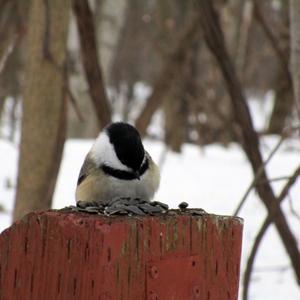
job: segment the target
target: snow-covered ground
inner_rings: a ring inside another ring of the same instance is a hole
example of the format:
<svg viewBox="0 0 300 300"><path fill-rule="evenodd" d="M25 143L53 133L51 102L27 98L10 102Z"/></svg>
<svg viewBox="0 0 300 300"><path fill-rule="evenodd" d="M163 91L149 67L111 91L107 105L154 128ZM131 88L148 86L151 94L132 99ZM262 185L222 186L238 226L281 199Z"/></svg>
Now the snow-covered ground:
<svg viewBox="0 0 300 300"><path fill-rule="evenodd" d="M155 198L160 201L168 203L172 207L176 207L180 202L185 201L189 203L191 207L200 207L211 213L230 215L235 209L252 179L251 169L244 154L237 145L233 144L226 148L216 145L207 146L201 149L192 145L184 145L182 154L167 152L161 171L162 175L161 186ZM258 254L252 279L250 290L251 300L263 300L267 299L280 300L300 300L300 290L296 283L290 267L290 262L280 241L276 231L272 225L264 239ZM92 141L78 140L68 140L65 145L64 154L54 197L53 208L61 208L74 203L74 192L79 170L85 156L91 145ZM4 209L0 214L0 232L10 225L16 181L17 157L17 147L0 139L0 203ZM264 207L252 191L239 215L245 219L242 261L242 269L244 268L247 257L254 238L266 214ZM268 165L268 172L272 178L290 175L300 163L300 141L288 140L282 146ZM286 199L283 204L284 209L298 241L300 244L300 220L295 217L291 209L291 202L293 205L293 209L300 214L300 179L291 189L290 200ZM162 143L146 140L145 147L156 161L161 161L161 155L166 152ZM278 142L278 137L270 137L262 139L261 147L265 158ZM275 192L279 192L285 181L275 181L273 185Z"/></svg>

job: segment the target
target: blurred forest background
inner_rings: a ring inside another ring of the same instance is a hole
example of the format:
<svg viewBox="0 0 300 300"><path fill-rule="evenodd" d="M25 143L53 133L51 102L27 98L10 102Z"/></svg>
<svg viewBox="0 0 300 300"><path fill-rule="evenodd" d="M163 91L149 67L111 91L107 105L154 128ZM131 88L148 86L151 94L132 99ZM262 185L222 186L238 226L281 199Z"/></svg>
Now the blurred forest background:
<svg viewBox="0 0 300 300"><path fill-rule="evenodd" d="M290 177L285 187L278 197L273 193L259 147L259 137L269 134L281 135L283 140L290 136L299 137L300 87L300 2L295 0L192 0L113 0L32 0L28 1L0 0L0 138L20 142L19 170L14 218L18 219L30 210L50 208L63 150L64 141L68 138L95 138L101 128L113 120L124 120L136 125L142 135L163 141L169 149L180 152L184 142L201 146L216 143L226 146L233 141L241 145L252 167L254 176L253 184L269 213L261 233L261 237L270 223L274 222L294 269L296 280L300 285L300 254L296 240L278 203L284 199L300 172L298 168ZM268 112L267 122L255 130L249 112L250 102L255 102ZM251 260L250 267L245 276L246 286L251 272ZM145 94L143 102L138 96ZM243 295L247 300L247 287Z"/></svg>

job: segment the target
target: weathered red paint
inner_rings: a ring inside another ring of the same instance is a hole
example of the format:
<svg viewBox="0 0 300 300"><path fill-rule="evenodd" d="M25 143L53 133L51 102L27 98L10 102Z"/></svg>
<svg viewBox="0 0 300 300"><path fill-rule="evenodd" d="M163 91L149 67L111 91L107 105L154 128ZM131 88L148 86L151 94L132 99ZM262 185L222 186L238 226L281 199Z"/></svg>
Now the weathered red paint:
<svg viewBox="0 0 300 300"><path fill-rule="evenodd" d="M18 299L27 300L68 299L135 300L183 300L194 299L217 300L237 300L242 234L242 221L236 218L211 215L199 216L179 215L175 216L137 217L103 217L81 213L70 213L53 211L28 214L23 220L14 224L0 235L0 300Z"/></svg>

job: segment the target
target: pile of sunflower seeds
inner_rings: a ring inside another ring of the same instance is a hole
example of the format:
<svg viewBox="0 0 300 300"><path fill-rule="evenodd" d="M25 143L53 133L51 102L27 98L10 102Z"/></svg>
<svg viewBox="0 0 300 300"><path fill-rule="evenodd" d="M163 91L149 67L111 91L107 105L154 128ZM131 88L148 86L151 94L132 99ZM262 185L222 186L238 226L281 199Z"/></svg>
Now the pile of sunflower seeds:
<svg viewBox="0 0 300 300"><path fill-rule="evenodd" d="M89 203L81 201L77 202L77 206L69 206L61 210L64 211L70 211L83 212L91 214L95 214L108 216L117 215L124 215L131 216L135 215L139 216L152 215L158 215L162 214L173 215L181 214L202 215L207 213L201 209L187 209L189 203L183 202L179 204L179 210L170 210L167 204L158 201L154 201L150 202L136 198L132 198L122 197L120 198L116 198L106 202L105 201L97 202L89 202Z"/></svg>

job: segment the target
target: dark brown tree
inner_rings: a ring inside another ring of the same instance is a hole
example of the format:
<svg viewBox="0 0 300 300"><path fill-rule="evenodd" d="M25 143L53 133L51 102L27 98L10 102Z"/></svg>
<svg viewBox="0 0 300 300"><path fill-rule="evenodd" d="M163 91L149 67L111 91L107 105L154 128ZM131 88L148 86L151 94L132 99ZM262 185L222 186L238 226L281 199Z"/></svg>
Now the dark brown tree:
<svg viewBox="0 0 300 300"><path fill-rule="evenodd" d="M99 64L97 52L97 46L93 18L93 14L90 8L87 0L73 0L73 8L76 18L80 41L80 45L83 65L85 71L86 79L88 83L90 96L93 103L98 120L99 126L100 129L111 122L111 115L110 108L107 97L101 69Z"/></svg>
<svg viewBox="0 0 300 300"><path fill-rule="evenodd" d="M275 101L269 124L268 132L274 134L281 134L283 129L287 124L287 120L293 109L292 81L288 66L289 48L289 37L287 33L289 24L288 15L288 2L284 1L282 3L281 21L283 29L277 30L277 37L271 28L275 28L274 24L267 22L266 15L263 11L259 1L255 0L254 3L254 15L263 32L270 44L279 63L279 68L276 81L276 84L274 88L275 92Z"/></svg>
<svg viewBox="0 0 300 300"><path fill-rule="evenodd" d="M26 43L26 57L22 127L17 191L14 214L14 219L18 219L32 210L45 209L50 207L62 154L66 128L66 85L65 78L66 44L68 30L70 10L70 0L65 0L31 0L28 24L28 31Z"/></svg>
<svg viewBox="0 0 300 300"><path fill-rule="evenodd" d="M230 96L236 123L239 125L241 133L241 144L251 164L254 174L258 173L263 165L263 160L259 148L259 141L257 133L255 132L247 103L233 65L226 48L224 38L218 20L218 15L210 0L197 0L196 2L199 10L201 27L207 44L219 64L221 70ZM264 168L260 172L259 180L256 188L259 195L271 216L275 216L273 220L278 232L292 263L297 281L300 285L300 255L296 240L289 226L273 191Z"/></svg>

